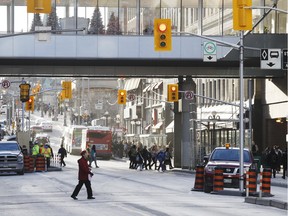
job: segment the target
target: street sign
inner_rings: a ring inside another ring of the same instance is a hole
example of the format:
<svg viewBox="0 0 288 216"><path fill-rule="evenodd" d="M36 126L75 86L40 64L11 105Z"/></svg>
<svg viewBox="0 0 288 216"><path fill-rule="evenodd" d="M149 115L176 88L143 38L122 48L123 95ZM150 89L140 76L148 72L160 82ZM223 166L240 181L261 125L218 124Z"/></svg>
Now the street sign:
<svg viewBox="0 0 288 216"><path fill-rule="evenodd" d="M4 89L5 87L5 89L9 88L11 84L9 80L3 80L1 84Z"/></svg>
<svg viewBox="0 0 288 216"><path fill-rule="evenodd" d="M128 97L129 102L130 101L134 101L136 97L135 96L134 94L129 94Z"/></svg>
<svg viewBox="0 0 288 216"><path fill-rule="evenodd" d="M282 52L282 68L283 70L287 70L288 68L288 50L287 49L283 49Z"/></svg>
<svg viewBox="0 0 288 216"><path fill-rule="evenodd" d="M185 91L184 93L186 101L187 100L193 100L194 96L194 92L192 91Z"/></svg>
<svg viewBox="0 0 288 216"><path fill-rule="evenodd" d="M203 61L206 62L216 62L217 60L217 49L216 42L204 42L203 47Z"/></svg>
<svg viewBox="0 0 288 216"><path fill-rule="evenodd" d="M103 103L97 103L99 104L95 104L95 109L98 110L102 110L103 108Z"/></svg>
<svg viewBox="0 0 288 216"><path fill-rule="evenodd" d="M261 69L281 69L281 49L261 49Z"/></svg>

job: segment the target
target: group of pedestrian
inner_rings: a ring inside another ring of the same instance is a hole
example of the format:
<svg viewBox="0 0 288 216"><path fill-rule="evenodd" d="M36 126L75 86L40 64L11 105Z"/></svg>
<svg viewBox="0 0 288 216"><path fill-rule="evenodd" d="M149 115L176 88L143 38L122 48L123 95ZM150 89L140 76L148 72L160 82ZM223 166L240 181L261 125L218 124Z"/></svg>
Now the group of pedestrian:
<svg viewBox="0 0 288 216"><path fill-rule="evenodd" d="M275 144L272 148L268 147L263 151L261 158L262 164L264 168L271 168L273 178L276 178L276 174L280 172L281 166L282 164L283 168L283 173L282 178L285 179L287 170L287 148L283 151L276 145Z"/></svg>
<svg viewBox="0 0 288 216"><path fill-rule="evenodd" d="M35 141L34 146L32 148L32 156L35 160L37 156L38 157L44 157L46 161L47 167L48 168L50 167L50 163L51 159L52 158L54 157L53 150L49 144L50 143L46 143ZM34 161L34 165L35 167L35 163Z"/></svg>
<svg viewBox="0 0 288 216"><path fill-rule="evenodd" d="M134 169L142 171L144 169L149 170L147 169L151 170L154 165L154 169L162 172L166 170L166 167L168 164L170 169L173 169L172 162L171 163L172 156L170 150L171 149L167 146L165 150L161 149L159 151L157 145L153 145L148 151L147 146L142 147L142 143L139 143L137 148L135 144L131 146L131 147L128 152L128 156L130 161L129 166L130 169Z"/></svg>

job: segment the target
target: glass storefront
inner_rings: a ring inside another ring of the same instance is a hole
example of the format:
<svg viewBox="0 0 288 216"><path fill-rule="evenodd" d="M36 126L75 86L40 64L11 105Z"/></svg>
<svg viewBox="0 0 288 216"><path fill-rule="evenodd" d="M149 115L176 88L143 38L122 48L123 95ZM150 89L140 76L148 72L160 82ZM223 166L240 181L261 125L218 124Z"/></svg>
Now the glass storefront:
<svg viewBox="0 0 288 216"><path fill-rule="evenodd" d="M233 22L232 11L232 0L133 0L51 0L52 10L51 14L40 14L40 18L32 13L27 13L26 0L0 0L0 12L1 16L0 23L0 34L5 34L27 32L31 30L36 18L37 24L45 26L56 26L53 28L72 29L87 28L87 33L96 34L139 35L153 34L153 22L154 18L168 18L172 20L172 29L175 35L181 32L208 35L234 35L238 33L232 29ZM255 33L287 33L287 14L276 11L272 11L264 19L253 31ZM253 24L256 24L262 16L269 9L253 9ZM253 6L261 6L272 7L274 0L253 0ZM279 0L277 7L282 10L287 11L287 0ZM54 20L52 23L48 20Z"/></svg>

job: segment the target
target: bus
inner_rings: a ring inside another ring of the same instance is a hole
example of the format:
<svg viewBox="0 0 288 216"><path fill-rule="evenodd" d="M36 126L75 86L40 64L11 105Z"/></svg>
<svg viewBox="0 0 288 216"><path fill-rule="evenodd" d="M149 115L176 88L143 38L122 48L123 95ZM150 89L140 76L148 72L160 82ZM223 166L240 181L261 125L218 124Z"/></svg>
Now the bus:
<svg viewBox="0 0 288 216"><path fill-rule="evenodd" d="M74 155L80 155L81 151L82 132L87 127L80 125L71 125L70 127L66 128L62 138L63 140L63 145L67 152Z"/></svg>
<svg viewBox="0 0 288 216"><path fill-rule="evenodd" d="M82 144L81 146L82 150L86 150L87 148L91 149L94 144L96 147L97 157L100 157L106 159L111 159L112 155L112 132L110 128L109 127L99 126L88 126L87 128L82 131Z"/></svg>

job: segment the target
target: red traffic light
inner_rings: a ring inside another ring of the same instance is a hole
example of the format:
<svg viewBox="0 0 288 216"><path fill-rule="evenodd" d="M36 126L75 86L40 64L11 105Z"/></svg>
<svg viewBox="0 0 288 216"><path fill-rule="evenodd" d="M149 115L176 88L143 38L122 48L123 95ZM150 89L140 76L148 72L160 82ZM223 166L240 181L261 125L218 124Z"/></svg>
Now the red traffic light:
<svg viewBox="0 0 288 216"><path fill-rule="evenodd" d="M176 91L176 87L174 86L172 86L171 89L171 91L175 92Z"/></svg>
<svg viewBox="0 0 288 216"><path fill-rule="evenodd" d="M30 104L32 101L32 99L30 97L28 101Z"/></svg>
<svg viewBox="0 0 288 216"><path fill-rule="evenodd" d="M158 25L158 28L160 32L165 32L167 28L167 25L164 23L162 23Z"/></svg>

